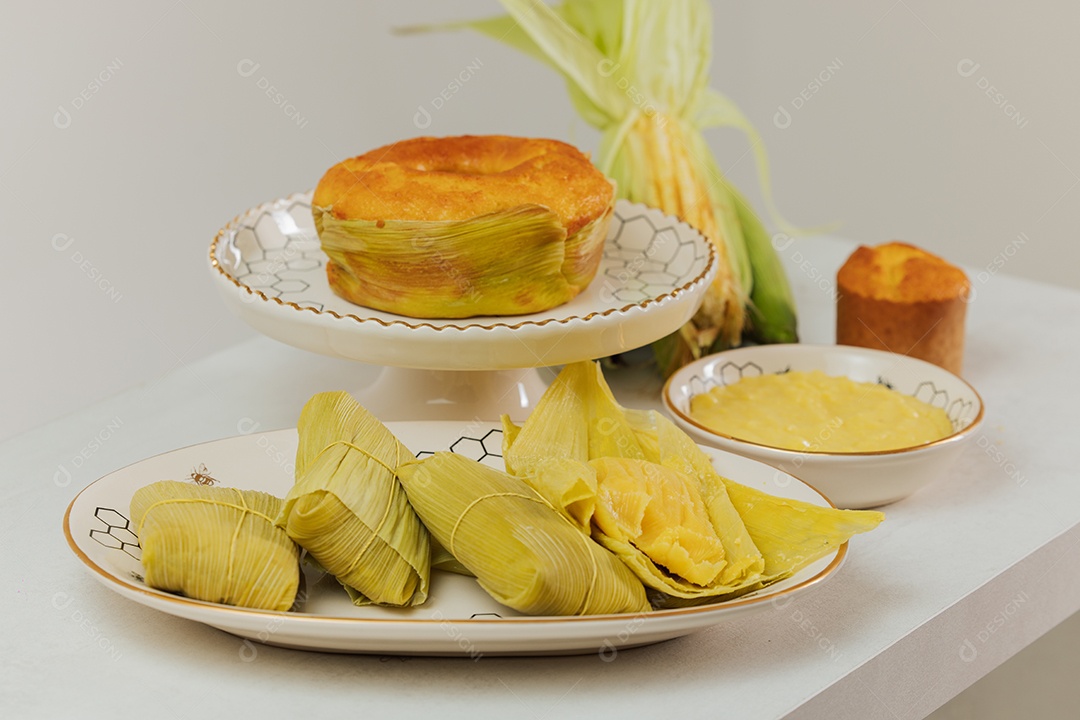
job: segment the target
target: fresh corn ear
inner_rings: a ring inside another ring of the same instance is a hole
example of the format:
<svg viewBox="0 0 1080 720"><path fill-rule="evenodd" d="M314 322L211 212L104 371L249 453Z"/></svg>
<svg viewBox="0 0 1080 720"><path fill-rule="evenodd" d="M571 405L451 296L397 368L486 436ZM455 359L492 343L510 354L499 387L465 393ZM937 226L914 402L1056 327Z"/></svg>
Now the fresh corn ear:
<svg viewBox="0 0 1080 720"><path fill-rule="evenodd" d="M796 315L788 282L759 220L718 168L701 131L708 127L734 127L746 132L751 142L767 204L772 205L766 156L758 133L732 102L706 86L711 54L711 13L707 0L568 0L552 8L536 0L500 0L510 16L451 25L471 27L541 60L562 74L575 107L586 120L603 131L596 165L616 182L620 196L661 209L697 227L715 246L719 263L718 273L696 316L678 332L653 347L660 367L667 374L700 355L737 345L747 329L760 342L796 340Z"/></svg>
<svg viewBox="0 0 1080 720"><path fill-rule="evenodd" d="M460 318L481 315L515 315L532 313L565 303L581 292L593 278L612 215L612 209L571 234L553 211L538 205L523 205L463 221L344 220L321 208L314 208L315 223L323 249L329 258L330 283L340 295L360 305L418 318Z"/></svg>
<svg viewBox="0 0 1080 720"><path fill-rule="evenodd" d="M657 113L649 116L640 115L620 145L613 150L609 172L619 185L630 182L624 197L665 211L696 227L716 248L718 271L700 307L689 323L662 343L656 352L666 375L714 348L732 347L739 344L752 279L735 208L723 182L715 185L699 155L691 151L691 145L706 146L698 129L673 117ZM598 161L603 169L609 159L603 152Z"/></svg>

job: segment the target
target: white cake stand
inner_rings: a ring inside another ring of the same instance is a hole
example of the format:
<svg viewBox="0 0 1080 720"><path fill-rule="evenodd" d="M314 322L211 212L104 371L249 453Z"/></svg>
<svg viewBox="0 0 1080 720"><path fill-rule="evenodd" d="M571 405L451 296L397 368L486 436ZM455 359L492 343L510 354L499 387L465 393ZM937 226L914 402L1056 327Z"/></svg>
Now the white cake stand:
<svg viewBox="0 0 1080 720"><path fill-rule="evenodd" d="M676 330L694 314L717 269L714 247L692 227L645 206L618 201L600 268L591 285L570 303L531 315L443 320L420 320L353 305L332 293L325 277L326 260L314 228L308 192L269 202L246 211L220 230L210 247L210 270L225 302L245 322L273 339L317 353L385 367L375 384L356 393L361 403L383 420L496 419L504 413L523 421L546 387L536 368L608 356L646 345Z"/></svg>

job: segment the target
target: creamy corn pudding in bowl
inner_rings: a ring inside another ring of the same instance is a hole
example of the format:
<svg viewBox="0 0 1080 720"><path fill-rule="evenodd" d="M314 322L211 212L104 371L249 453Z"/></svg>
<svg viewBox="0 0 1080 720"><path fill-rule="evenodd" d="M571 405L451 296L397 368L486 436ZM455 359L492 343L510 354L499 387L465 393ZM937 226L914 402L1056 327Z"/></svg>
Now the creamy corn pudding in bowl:
<svg viewBox="0 0 1080 720"><path fill-rule="evenodd" d="M896 502L945 474L983 419L983 402L975 389L963 379L936 365L903 355L856 347L793 344L744 347L704 357L675 372L664 387L663 403L678 424L699 442L768 463L811 484L839 507L866 508Z"/></svg>

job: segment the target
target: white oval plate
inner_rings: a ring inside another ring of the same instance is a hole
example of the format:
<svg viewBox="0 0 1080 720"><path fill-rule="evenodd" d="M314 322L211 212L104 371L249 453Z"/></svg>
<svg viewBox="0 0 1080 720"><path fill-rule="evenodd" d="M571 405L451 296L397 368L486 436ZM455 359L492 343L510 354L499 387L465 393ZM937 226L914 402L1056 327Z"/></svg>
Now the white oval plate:
<svg viewBox="0 0 1080 720"><path fill-rule="evenodd" d="M600 267L590 286L570 302L541 313L509 317L482 317L446 320L421 320L354 305L332 293L326 280L325 258L315 231L308 192L269 202L244 212L219 231L210 247L210 267L216 285L229 308L255 329L279 341L321 354L379 365L438 370L489 370L542 367L607 356L644 346L674 331L691 318L715 274L717 263L712 244L692 227L654 209L618 200Z"/></svg>
<svg viewBox="0 0 1080 720"><path fill-rule="evenodd" d="M124 597L169 614L198 621L252 641L307 650L408 655L525 655L605 653L682 636L754 610L761 610L825 580L839 568L846 554L847 544L782 582L730 601L691 608L658 610L640 614L561 617L526 617L492 600L471 578L433 571L430 598L424 605L410 609L353 606L337 581L306 568L305 601L300 611L279 612L245 609L190 599L147 587L142 581L139 543L128 522L130 498L139 487L163 479L187 479L285 495L293 483L297 430L291 429L235 437L183 448L147 459L102 477L83 490L69 506L63 523L69 546L103 584ZM501 469L501 431L496 423L390 422L386 425L418 456L449 448ZM827 506L829 501L809 486L764 464L721 451L707 449L722 474L767 492Z"/></svg>

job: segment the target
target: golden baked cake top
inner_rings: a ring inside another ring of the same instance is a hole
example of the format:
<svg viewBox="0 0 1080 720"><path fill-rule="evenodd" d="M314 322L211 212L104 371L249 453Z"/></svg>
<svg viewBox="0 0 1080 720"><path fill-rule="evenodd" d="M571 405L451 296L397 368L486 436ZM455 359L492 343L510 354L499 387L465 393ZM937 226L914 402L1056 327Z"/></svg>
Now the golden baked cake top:
<svg viewBox="0 0 1080 720"><path fill-rule="evenodd" d="M970 289L970 282L962 270L944 259L910 244L894 241L874 247L861 246L851 255L840 269L837 278L841 293L852 293L869 298L899 302L927 302L950 300L965 296Z"/></svg>
<svg viewBox="0 0 1080 720"><path fill-rule="evenodd" d="M570 235L606 211L613 199L614 187L580 150L558 140L497 136L421 137L390 144L341 162L328 170L317 186L312 203L342 220L404 220L437 221L462 220L527 204L543 205L556 214Z"/></svg>

